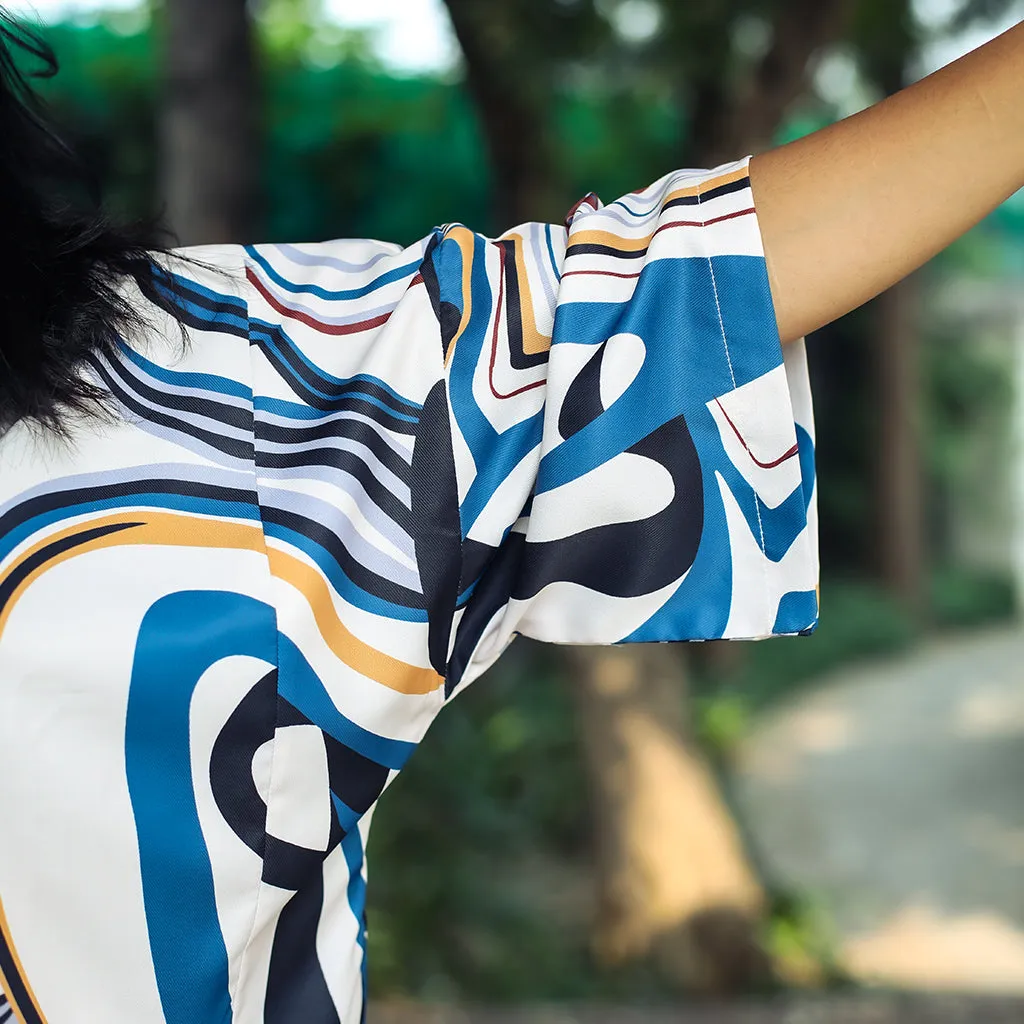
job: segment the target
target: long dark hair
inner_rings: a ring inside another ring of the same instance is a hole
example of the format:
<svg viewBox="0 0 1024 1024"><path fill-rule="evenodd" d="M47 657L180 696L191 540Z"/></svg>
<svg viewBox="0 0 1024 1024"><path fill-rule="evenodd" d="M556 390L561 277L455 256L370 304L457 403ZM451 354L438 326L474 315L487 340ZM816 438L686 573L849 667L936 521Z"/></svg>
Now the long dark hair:
<svg viewBox="0 0 1024 1024"><path fill-rule="evenodd" d="M67 436L67 412L103 413L106 394L80 372L88 353L113 349L121 335L144 326L143 314L122 296L124 279L133 277L147 297L153 298L155 266L152 259L160 234L156 223L131 226L116 225L104 214L97 185L86 168L52 127L43 103L32 87L31 77L50 77L58 71L55 55L44 39L0 9L0 245L0 436L19 420Z"/></svg>

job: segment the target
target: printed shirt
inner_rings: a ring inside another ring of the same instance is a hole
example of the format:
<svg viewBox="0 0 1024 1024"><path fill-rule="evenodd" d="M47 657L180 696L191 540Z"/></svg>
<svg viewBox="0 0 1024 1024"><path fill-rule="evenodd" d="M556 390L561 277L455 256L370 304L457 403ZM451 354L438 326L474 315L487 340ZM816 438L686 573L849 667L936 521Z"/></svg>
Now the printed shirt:
<svg viewBox="0 0 1024 1024"><path fill-rule="evenodd" d="M115 416L74 420L70 444L19 423L0 444L0 1009L29 1024L357 1023L366 1015L365 849L372 810L447 700L486 670L517 633L553 642L592 644L799 634L816 624L817 563L811 406L802 342L781 348L745 159L708 171L678 171L605 207L589 195L561 227L529 222L491 240L453 223L408 248L368 240L196 248L161 263L166 303L151 305L130 289L152 326L83 370L111 395Z"/></svg>

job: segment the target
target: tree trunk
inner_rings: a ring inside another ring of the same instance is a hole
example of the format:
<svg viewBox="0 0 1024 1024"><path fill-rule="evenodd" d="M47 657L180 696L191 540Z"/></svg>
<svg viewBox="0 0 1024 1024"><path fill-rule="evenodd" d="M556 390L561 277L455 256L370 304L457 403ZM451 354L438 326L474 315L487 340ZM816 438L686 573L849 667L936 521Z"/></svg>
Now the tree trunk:
<svg viewBox="0 0 1024 1024"><path fill-rule="evenodd" d="M500 3L484 4L476 0L445 0L452 25L465 61L466 84L477 110L493 176L495 217L502 231L527 221L550 220L558 223L568 210L560 200L559 173L548 135L544 102L516 50L514 14Z"/></svg>
<svg viewBox="0 0 1024 1024"><path fill-rule="evenodd" d="M782 6L774 27L771 47L732 95L724 82L718 79L698 85L694 93L693 132L690 148L697 156L697 165L710 167L767 148L790 107L807 90L809 62L818 51L842 38L849 24L853 10L853 0L788 0Z"/></svg>
<svg viewBox="0 0 1024 1024"><path fill-rule="evenodd" d="M715 778L691 739L685 716L685 677L683 653L676 644L650 644L631 648L569 648L567 653L591 787L597 838L597 917L593 947L600 961L612 966L652 957L669 978L691 991L714 993L734 991L766 976L768 964L755 939L755 927L763 909L763 893L744 855L739 833L720 795Z"/></svg>
<svg viewBox="0 0 1024 1024"><path fill-rule="evenodd" d="M164 9L164 90L161 126L162 184L168 224L184 245L252 241L258 162L256 139L257 103L252 39L246 0L167 0Z"/></svg>
<svg viewBox="0 0 1024 1024"><path fill-rule="evenodd" d="M878 559L881 578L889 591L901 601L913 617L922 614L924 571L924 521L919 419L920 367L919 316L919 277L913 274L875 299L876 329L874 333L878 417L877 514Z"/></svg>
<svg viewBox="0 0 1024 1024"><path fill-rule="evenodd" d="M924 611L924 573L925 555L922 462L919 431L920 371L920 275L915 273L876 298L873 304L876 318L874 336L876 381L875 392L878 413L876 514L879 572L883 583L915 618ZM914 43L913 22L909 0L899 0L898 13L900 32L888 48L883 48L874 61L874 78L888 96L906 86L906 71Z"/></svg>

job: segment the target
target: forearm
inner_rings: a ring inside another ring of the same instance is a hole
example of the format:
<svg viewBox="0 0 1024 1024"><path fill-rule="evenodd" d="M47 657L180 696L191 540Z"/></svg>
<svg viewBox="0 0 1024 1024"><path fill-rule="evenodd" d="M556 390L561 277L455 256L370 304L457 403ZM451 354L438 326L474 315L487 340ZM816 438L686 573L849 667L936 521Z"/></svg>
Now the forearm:
<svg viewBox="0 0 1024 1024"><path fill-rule="evenodd" d="M1023 22L991 42L879 104L799 140L752 158L749 170L782 341L796 339L843 315L903 278L957 238L1024 185L1024 26Z"/></svg>

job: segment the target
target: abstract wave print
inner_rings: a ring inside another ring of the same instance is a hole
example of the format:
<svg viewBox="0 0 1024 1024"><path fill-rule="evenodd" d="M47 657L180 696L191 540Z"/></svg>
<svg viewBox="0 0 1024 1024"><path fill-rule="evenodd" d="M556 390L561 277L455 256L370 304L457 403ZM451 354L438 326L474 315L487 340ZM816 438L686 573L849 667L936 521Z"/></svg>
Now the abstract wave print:
<svg viewBox="0 0 1024 1024"><path fill-rule="evenodd" d="M708 171L679 171L606 207L587 196L562 226L523 224L492 241L458 224L442 226L411 248L364 240L194 249L165 265L162 307L147 307L153 328L84 368L112 396L118 415L108 423L79 422L69 446L17 427L0 441L0 1018L77 1023L82 1005L103 1022L350 1024L365 1019L365 848L373 809L447 699L479 676L518 633L560 643L599 643L765 636L809 631L817 620L813 432L803 345L780 347L745 160ZM190 332L184 353L173 311Z"/></svg>

